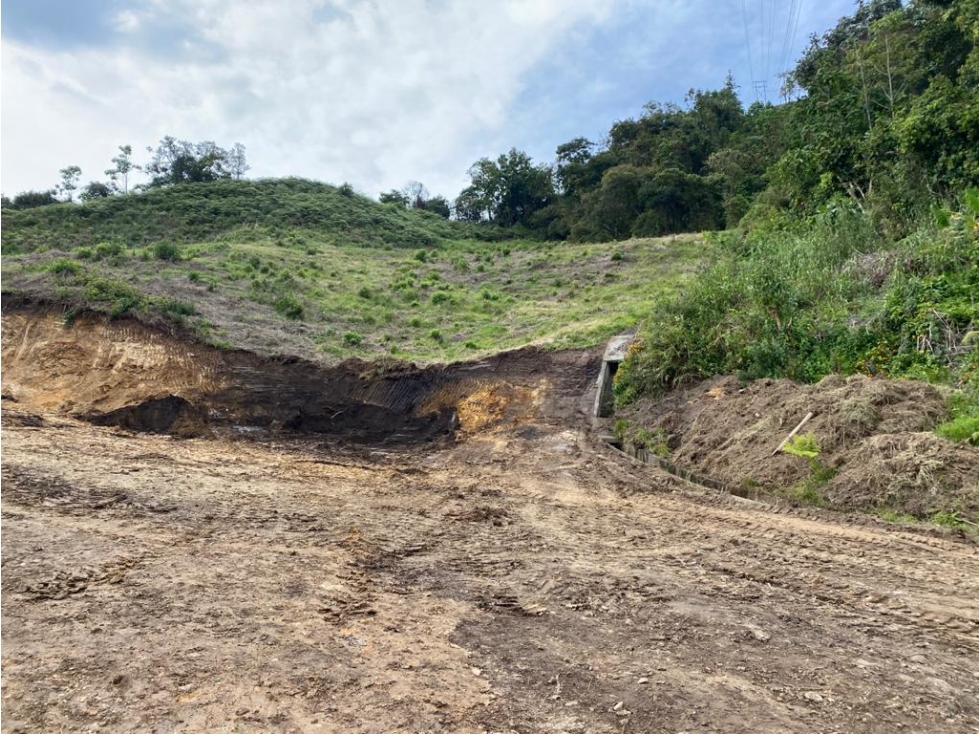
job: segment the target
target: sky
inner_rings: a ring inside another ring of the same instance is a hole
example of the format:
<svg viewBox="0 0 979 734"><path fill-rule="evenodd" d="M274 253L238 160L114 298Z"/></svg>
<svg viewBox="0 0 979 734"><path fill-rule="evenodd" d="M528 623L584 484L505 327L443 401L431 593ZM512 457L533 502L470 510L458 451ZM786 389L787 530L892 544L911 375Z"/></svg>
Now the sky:
<svg viewBox="0 0 979 734"><path fill-rule="evenodd" d="M62 167L79 164L84 182L102 179L119 145L132 144L138 163L150 160L146 149L167 135L196 142L209 139L226 148L239 141L246 147L251 177L300 176L336 184L347 182L369 196L419 180L433 193L453 198L468 182L466 171L474 161L518 147L539 162L551 163L556 146L581 135L600 143L613 121L640 116L647 101L682 104L689 88L716 89L732 73L745 105L762 96L761 82L770 100L778 103L779 75L799 56L813 33L820 35L855 8L850 0L362 0L5 0L0 28L0 184L5 194L55 187ZM797 6L797 24L789 14Z"/></svg>

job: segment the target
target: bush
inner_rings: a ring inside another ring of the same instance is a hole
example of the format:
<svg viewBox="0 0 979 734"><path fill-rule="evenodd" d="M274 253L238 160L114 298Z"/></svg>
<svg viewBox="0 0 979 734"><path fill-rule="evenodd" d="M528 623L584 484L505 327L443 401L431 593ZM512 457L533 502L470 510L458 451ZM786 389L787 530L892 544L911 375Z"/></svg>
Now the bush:
<svg viewBox="0 0 979 734"><path fill-rule="evenodd" d="M276 312L288 319L295 320L301 319L304 314L304 307L293 295L282 295L275 300L274 305Z"/></svg>
<svg viewBox="0 0 979 734"><path fill-rule="evenodd" d="M449 294L443 291L438 291L432 295L430 300L433 305L438 305L452 300Z"/></svg>
<svg viewBox="0 0 979 734"><path fill-rule="evenodd" d="M355 332L346 332L343 337L344 343L350 346L355 346L360 345L363 341L363 337L359 334Z"/></svg>
<svg viewBox="0 0 979 734"><path fill-rule="evenodd" d="M82 265L76 261L66 258L59 258L47 265L47 269L51 272L57 275L66 275L75 276L83 271Z"/></svg>
<svg viewBox="0 0 979 734"><path fill-rule="evenodd" d="M168 316L177 317L190 316L196 314L196 310L194 306L185 302L172 298L165 298L157 304L160 312Z"/></svg>
<svg viewBox="0 0 979 734"><path fill-rule="evenodd" d="M91 305L106 307L113 318L118 318L146 306L146 299L141 293L127 283L111 278L97 276L88 278L83 295Z"/></svg>
<svg viewBox="0 0 979 734"><path fill-rule="evenodd" d="M966 226L937 231L929 225L897 245L879 236L869 218L844 206L816 217L811 228L773 231L763 230L740 237L716 237L708 244L711 263L678 293L660 300L640 331L640 337L616 376L615 391L620 405L646 394L655 394L719 374L735 374L745 380L784 377L802 382L815 382L830 373L879 375L944 381L963 376L972 368L964 345L979 319L979 232Z"/></svg>
<svg viewBox="0 0 979 734"><path fill-rule="evenodd" d="M935 433L940 437L957 442L967 442L979 447L979 387L974 387L970 390L956 392L949 399L949 419L935 427Z"/></svg>
<svg viewBox="0 0 979 734"><path fill-rule="evenodd" d="M168 242L158 242L152 247L153 256L157 259L163 261L168 261L173 262L180 261L181 257L180 248L175 244Z"/></svg>

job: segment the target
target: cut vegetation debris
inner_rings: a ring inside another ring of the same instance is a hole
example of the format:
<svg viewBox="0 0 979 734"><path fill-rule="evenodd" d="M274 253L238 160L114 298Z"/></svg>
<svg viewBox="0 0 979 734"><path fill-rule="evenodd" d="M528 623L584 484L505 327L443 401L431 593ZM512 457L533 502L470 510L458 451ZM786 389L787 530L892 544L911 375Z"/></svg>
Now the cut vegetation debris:
<svg viewBox="0 0 979 734"><path fill-rule="evenodd" d="M933 432L947 415L947 400L940 389L922 382L831 376L813 385L802 385L786 380L759 380L744 386L734 377L714 379L657 400L645 399L619 412L620 430L627 440L636 435L658 435L675 464L761 495L780 496L797 503L936 521L967 527L979 521L979 448L942 439ZM779 453L771 453L808 412L813 414L803 431Z"/></svg>

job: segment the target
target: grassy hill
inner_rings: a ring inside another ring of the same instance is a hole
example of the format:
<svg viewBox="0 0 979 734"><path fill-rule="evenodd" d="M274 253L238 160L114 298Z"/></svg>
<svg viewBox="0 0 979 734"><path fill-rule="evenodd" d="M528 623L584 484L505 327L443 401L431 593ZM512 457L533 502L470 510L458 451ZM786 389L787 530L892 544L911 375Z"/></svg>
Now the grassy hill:
<svg viewBox="0 0 979 734"><path fill-rule="evenodd" d="M212 344L324 359L389 356L418 361L452 361L530 343L567 347L592 346L637 323L659 298L673 291L703 257L703 239L693 235L658 240L646 239L600 245L508 240L490 242L497 232L375 202L328 185L290 179L187 185L80 205L59 205L24 211L3 211L3 291L63 303L70 309L91 308L119 316L130 314L183 324Z"/></svg>
<svg viewBox="0 0 979 734"><path fill-rule="evenodd" d="M246 239L267 236L276 241L285 240L292 229L318 235L323 240L370 246L430 246L443 239L474 236L472 227L425 212L382 205L343 186L339 187L296 178L252 181L221 181L155 189L139 195L110 197L80 205L64 204L17 211L3 211L3 254L50 249L71 249L107 241L132 247L162 242L199 242L216 238Z"/></svg>

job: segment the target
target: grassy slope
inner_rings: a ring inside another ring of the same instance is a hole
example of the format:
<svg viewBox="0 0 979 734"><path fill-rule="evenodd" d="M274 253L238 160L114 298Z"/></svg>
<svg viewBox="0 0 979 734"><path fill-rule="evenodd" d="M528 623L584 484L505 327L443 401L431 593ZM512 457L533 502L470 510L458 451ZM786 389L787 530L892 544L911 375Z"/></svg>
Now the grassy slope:
<svg viewBox="0 0 979 734"><path fill-rule="evenodd" d="M697 236L596 245L520 241L486 242L473 239L474 229L422 213L403 211L359 197L344 197L331 187L307 182L267 181L185 187L91 204L4 214L3 289L116 312L163 313L200 331L211 343L327 359L389 355L417 361L451 361L530 343L567 347L591 346L637 323L656 299L675 288L701 258L701 240ZM262 201L263 217L253 216L256 201Z"/></svg>

